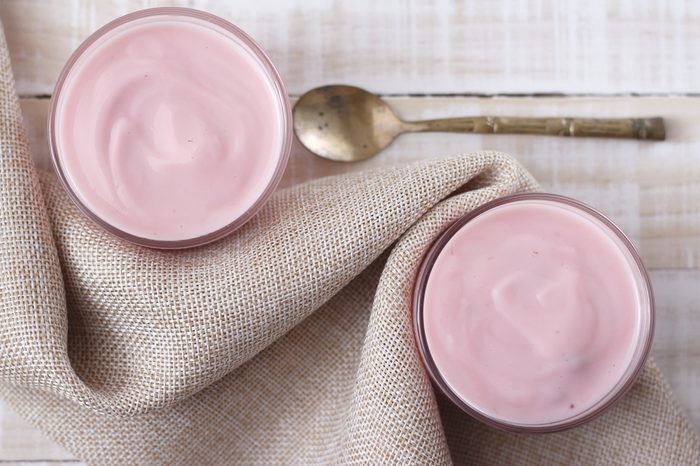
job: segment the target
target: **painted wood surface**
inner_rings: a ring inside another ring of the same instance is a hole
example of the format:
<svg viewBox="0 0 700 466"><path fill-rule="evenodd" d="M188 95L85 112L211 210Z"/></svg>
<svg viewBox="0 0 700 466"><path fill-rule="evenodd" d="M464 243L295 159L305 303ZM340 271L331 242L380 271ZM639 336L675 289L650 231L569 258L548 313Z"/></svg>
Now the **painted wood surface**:
<svg viewBox="0 0 700 466"><path fill-rule="evenodd" d="M417 93L443 94L468 93L681 93L700 92L700 2L692 0L665 1L645 0L594 0L567 2L552 0L471 1L437 0L233 0L182 0L157 2L146 0L1 0L0 17L4 22L18 79L18 90L24 95L49 94L65 60L83 39L107 21L133 10L160 5L184 5L208 10L232 21L251 34L266 49L281 72L291 94L298 95L313 86L335 82L349 82L389 94Z"/></svg>
<svg viewBox="0 0 700 466"><path fill-rule="evenodd" d="M279 68L293 96L317 85L343 81L383 93L401 116L410 119L467 115L566 116L663 116L668 124L668 140L662 143L521 136L423 134L403 136L376 159L349 166L321 160L296 146L282 185L286 186L327 175L483 149L498 149L516 156L539 180L544 189L578 198L604 211L628 233L652 271L659 315L653 352L683 406L700 429L700 263L700 95L700 2L682 0L666 2L625 0L574 2L531 0L481 2L398 0L375 1L273 0L203 0L156 2L141 0L0 0L0 18L6 31L34 157L39 166L49 168L46 138L46 110L55 79L68 55L91 31L117 16L140 8L161 5L186 5L208 10L234 21L261 42ZM0 464L82 464L12 413L0 401ZM473 95L512 94L508 97L484 98Z"/></svg>
<svg viewBox="0 0 700 466"><path fill-rule="evenodd" d="M410 119L466 115L497 115L538 116L565 115L609 117L631 115L645 116L662 115L668 122L667 142L653 142L533 136L438 134L412 134L402 136L378 157L357 164L343 164L319 159L297 145L281 186L286 186L318 177L389 164L401 163L483 149L498 149L516 157L535 175L545 190L574 197L591 204L611 217L631 238L651 268L691 268L700 266L700 130L700 97L650 98L484 98L443 97L439 98L392 98L388 100L402 117ZM23 99L23 107L27 116L27 127L34 145L33 152L40 166L49 167L45 130L48 99Z"/></svg>

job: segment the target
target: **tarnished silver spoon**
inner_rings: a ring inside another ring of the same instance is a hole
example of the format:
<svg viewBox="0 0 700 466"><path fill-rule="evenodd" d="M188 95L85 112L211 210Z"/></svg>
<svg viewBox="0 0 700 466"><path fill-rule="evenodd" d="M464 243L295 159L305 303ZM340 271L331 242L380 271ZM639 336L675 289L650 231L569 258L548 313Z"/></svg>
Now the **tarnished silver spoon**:
<svg viewBox="0 0 700 466"><path fill-rule="evenodd" d="M451 118L409 122L401 120L383 100L376 95L360 88L344 85L332 85L316 88L306 93L296 102L293 113L295 133L302 144L317 155L330 160L348 162L364 160L377 154L387 146L399 135L406 132L446 132L549 135L556 136L621 138L651 140L665 140L665 131L663 118L626 118L600 119L555 117L547 118L502 117L486 116Z"/></svg>

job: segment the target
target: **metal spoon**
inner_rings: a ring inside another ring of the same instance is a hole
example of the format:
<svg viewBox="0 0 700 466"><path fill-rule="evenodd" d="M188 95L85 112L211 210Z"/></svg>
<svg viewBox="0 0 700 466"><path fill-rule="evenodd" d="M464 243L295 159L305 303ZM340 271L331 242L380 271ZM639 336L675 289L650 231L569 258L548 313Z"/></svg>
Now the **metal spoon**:
<svg viewBox="0 0 700 466"><path fill-rule="evenodd" d="M600 137L657 140L666 139L663 118L640 118L598 119L554 117L550 118L490 117L466 117L407 122L396 116L388 105L376 95L359 88L345 85L332 85L316 88L306 93L296 102L293 113L295 133L302 144L315 154L330 160L347 162L364 160L377 154L387 146L399 135L406 132L447 132L548 135L582 137Z"/></svg>

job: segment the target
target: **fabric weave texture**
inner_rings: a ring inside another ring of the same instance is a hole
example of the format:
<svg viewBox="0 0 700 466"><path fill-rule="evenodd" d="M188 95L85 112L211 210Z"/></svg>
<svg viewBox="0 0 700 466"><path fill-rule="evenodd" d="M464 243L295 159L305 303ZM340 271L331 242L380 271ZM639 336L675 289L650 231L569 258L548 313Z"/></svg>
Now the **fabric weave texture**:
<svg viewBox="0 0 700 466"><path fill-rule="evenodd" d="M512 157L496 152L479 152L397 167L327 178L279 191L254 219L229 237L208 246L184 251L155 251L127 244L98 229L77 210L52 174L38 174L32 165L14 85L5 37L0 38L0 324L0 395L18 412L85 462L100 464L432 464L700 464L697 436L656 366L650 361L637 385L607 414L586 426L562 434L520 435L499 432L473 421L432 390L413 341L410 311L412 286L422 256L439 233L460 215L503 194L538 189L534 180Z"/></svg>

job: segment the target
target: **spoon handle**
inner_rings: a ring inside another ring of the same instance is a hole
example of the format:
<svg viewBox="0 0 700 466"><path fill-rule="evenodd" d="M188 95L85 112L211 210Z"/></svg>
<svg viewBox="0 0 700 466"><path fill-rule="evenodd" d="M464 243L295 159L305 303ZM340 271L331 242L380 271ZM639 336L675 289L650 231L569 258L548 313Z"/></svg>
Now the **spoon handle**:
<svg viewBox="0 0 700 466"><path fill-rule="evenodd" d="M545 118L501 117L485 116L483 117L467 117L405 122L404 130L410 132L457 132L491 134L525 134L582 137L598 137L651 140L665 140L665 128L663 119L659 117L649 118L625 118L603 119L557 117Z"/></svg>

